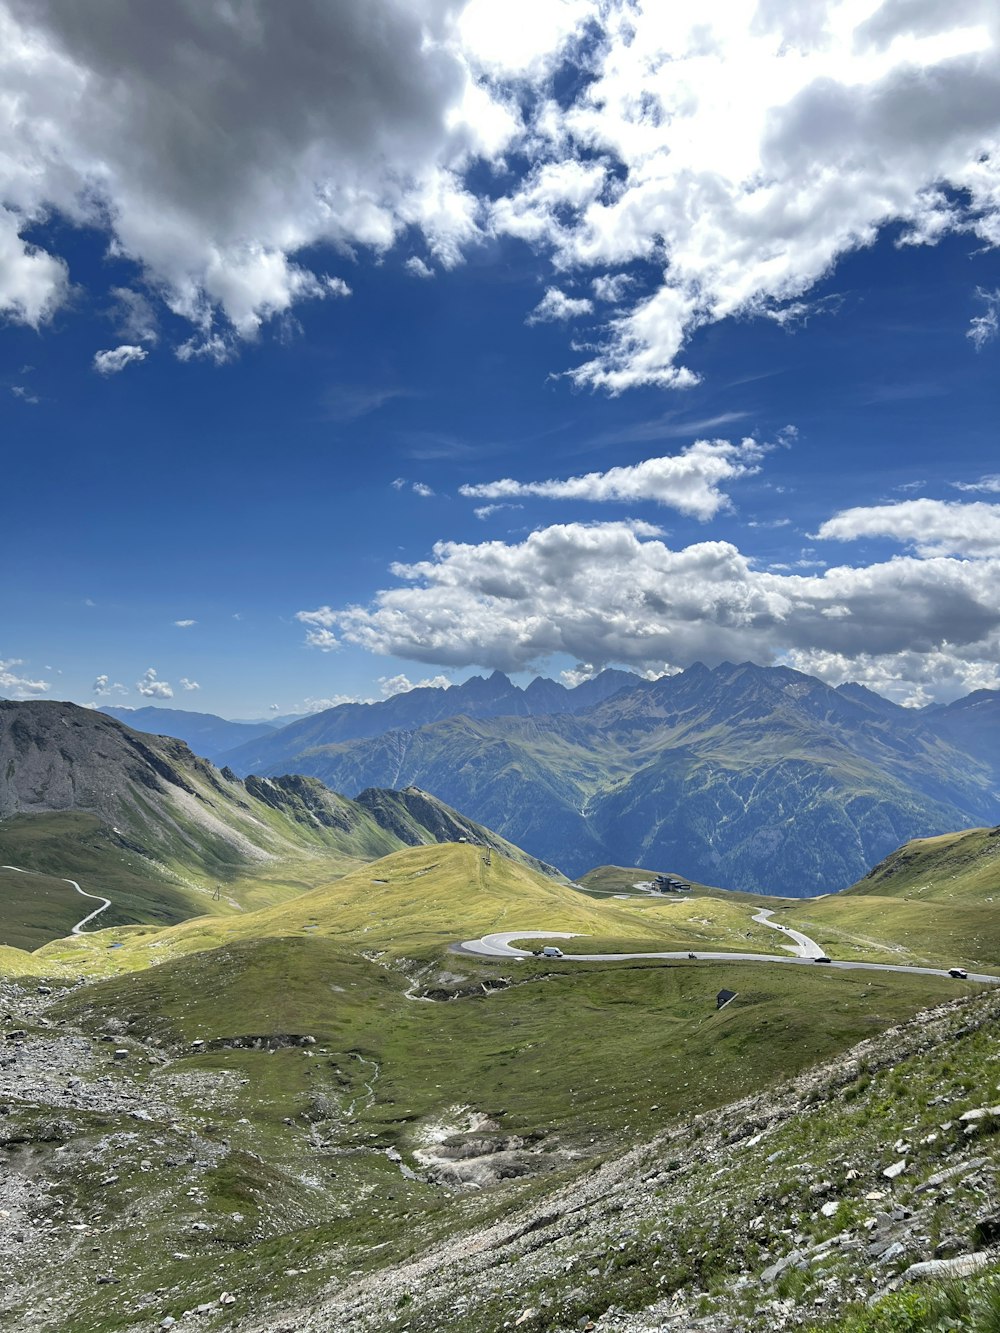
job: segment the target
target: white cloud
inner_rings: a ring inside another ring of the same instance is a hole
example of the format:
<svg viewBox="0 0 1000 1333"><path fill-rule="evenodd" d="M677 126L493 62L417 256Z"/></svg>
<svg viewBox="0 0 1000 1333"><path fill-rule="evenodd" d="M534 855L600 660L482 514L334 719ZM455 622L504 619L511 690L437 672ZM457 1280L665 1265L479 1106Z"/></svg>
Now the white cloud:
<svg viewBox="0 0 1000 1333"><path fill-rule="evenodd" d="M175 356L182 362L201 360L209 361L216 365L222 365L234 359L238 352L236 340L231 336L214 333L204 337L193 337L175 347Z"/></svg>
<svg viewBox="0 0 1000 1333"><path fill-rule="evenodd" d="M95 354L93 361L94 369L103 375L107 375L119 373L129 365L146 359L147 353L143 347L137 345L123 344L114 349L100 351Z"/></svg>
<svg viewBox="0 0 1000 1333"><path fill-rule="evenodd" d="M905 706L917 707L940 700L947 701L980 689L1000 689L1000 663L995 659L973 658L945 647L923 652L912 650L878 656L862 653L851 657L832 651L798 650L787 654L786 663L796 669L815 676L834 686L850 682L859 683Z"/></svg>
<svg viewBox="0 0 1000 1333"><path fill-rule="evenodd" d="M434 269L418 256L412 256L404 263L404 268L410 275L423 280L432 279L435 275Z"/></svg>
<svg viewBox="0 0 1000 1333"><path fill-rule="evenodd" d="M378 681L383 698L387 698L421 688L448 689L452 683L447 676L441 675L412 682L404 673L391 677L379 677Z"/></svg>
<svg viewBox="0 0 1000 1333"><path fill-rule="evenodd" d="M423 498L428 498L436 494L429 485L421 482L413 482L412 489L415 494Z"/></svg>
<svg viewBox="0 0 1000 1333"><path fill-rule="evenodd" d="M8 697L18 700L28 699L48 692L51 688L50 683L40 680L33 680L18 673L14 669L24 665L23 659L13 658L11 659L0 659L0 690Z"/></svg>
<svg viewBox="0 0 1000 1333"><path fill-rule="evenodd" d="M525 322L530 325L546 322L564 321L593 312L593 302L588 298L572 298L555 287L548 287L542 299L526 318Z"/></svg>
<svg viewBox="0 0 1000 1333"><path fill-rule="evenodd" d="M148 289L199 331L184 355L221 358L215 334L253 337L267 319L285 314L296 302L349 294L345 280L314 274L297 257L323 243L351 258L360 250L376 257L412 228L438 263L451 266L481 234L480 203L464 186L464 171L478 153L497 160L520 127L520 114L506 92L491 92L462 48L451 0L376 0L360 5L303 4L284 9L214 0L159 9L155 40L139 9L43 5L4 0L0 4L0 85L9 92L0 140L4 169L4 206L0 213L0 312L38 327L66 298L69 288L65 261L25 242L26 229L52 213L106 232L116 260L132 260ZM563 41L565 25L556 24L545 40Z"/></svg>
<svg viewBox="0 0 1000 1333"><path fill-rule="evenodd" d="M295 616L300 622L315 626L306 634L306 643L325 652L338 651L341 645L339 641L333 633L327 628L322 627L324 623L322 618L324 613L329 608L321 608L316 612L300 612Z"/></svg>
<svg viewBox="0 0 1000 1333"><path fill-rule="evenodd" d="M109 674L101 674L96 677L91 691L98 697L107 697L118 694L123 695L128 693L127 688L119 682L112 682Z"/></svg>
<svg viewBox="0 0 1000 1333"><path fill-rule="evenodd" d="M509 478L487 483L467 484L460 487L462 496L489 499L502 499L527 496L600 502L654 501L705 521L730 504L719 488L725 483L758 473L760 460L768 447L746 438L738 443L722 440L698 440L677 454L561 480L552 479L539 482L519 482Z"/></svg>
<svg viewBox="0 0 1000 1333"><path fill-rule="evenodd" d="M198 622L194 619L178 619L173 622L175 627L186 628L193 626Z"/></svg>
<svg viewBox="0 0 1000 1333"><path fill-rule="evenodd" d="M492 503L487 505L475 507L473 511L476 518L480 520L485 520L498 512L505 510L523 510L523 506L519 504L509 503Z"/></svg>
<svg viewBox="0 0 1000 1333"><path fill-rule="evenodd" d="M11 394L20 399L27 404L32 405L38 405L40 401L39 397L30 391L27 387L19 385L15 385L11 387Z"/></svg>
<svg viewBox="0 0 1000 1333"><path fill-rule="evenodd" d="M337 250L346 263L378 258L403 238L429 257L405 262L410 273L458 264L468 249L492 234L517 237L551 259L553 285L531 319L593 315L590 298L566 296L561 287L584 280L605 308L603 334L572 379L616 394L639 384L681 388L698 381L681 356L695 329L733 315L765 315L788 324L815 309L808 294L845 256L895 226L904 245L930 245L961 230L985 247L1000 245L1000 13L994 0L815 0L722 0L706 9L647 0L371 0L364 4L233 5L226 0L159 6L155 43L141 6L87 6L0 0L0 86L9 91L0 132L5 201L0 209L0 314L39 328L71 294L67 262L25 239L50 217L103 231L113 258L136 266L122 309L123 348L153 344L161 304L193 326L177 355L220 363L299 302L348 295L347 282L306 267L318 246ZM552 96L552 75L567 50L584 76L558 103ZM987 307L968 334L981 347L997 329L996 293L982 292ZM497 169L487 190L471 168L484 161ZM622 270L648 275L626 290Z"/></svg>
<svg viewBox="0 0 1000 1333"><path fill-rule="evenodd" d="M180 684L185 691L198 691L201 687L199 683L182 676L180 679Z"/></svg>
<svg viewBox="0 0 1000 1333"><path fill-rule="evenodd" d="M638 0L601 10L602 35L589 77L569 105L543 100L532 118L534 165L523 184L490 207L494 229L530 240L566 274L639 262L655 266L663 276L635 293L630 308L609 321L602 346L572 373L575 381L617 392L641 384L681 388L695 377L679 360L692 331L735 314L792 318L807 312L803 297L848 252L872 244L881 229L901 224L904 244L933 244L950 231L968 230L988 247L1000 243L1000 14L994 0L965 0L959 5L841 0L740 2L698 8ZM603 172L589 198L538 186L550 164L574 163Z"/></svg>
<svg viewBox="0 0 1000 1333"><path fill-rule="evenodd" d="M169 699L173 697L173 690L170 684L158 679L156 670L150 666L144 673L140 680L136 682L135 687L139 694L148 697Z"/></svg>
<svg viewBox="0 0 1000 1333"><path fill-rule="evenodd" d="M118 331L125 342L133 344L147 343L154 346L158 341L159 336L157 315L151 301L141 292L125 287L115 287L110 291L115 305L110 313Z"/></svg>
<svg viewBox="0 0 1000 1333"><path fill-rule="evenodd" d="M337 633L343 642L377 653L450 668L476 666L514 671L537 665L556 653L597 669L614 662L661 673L699 661L856 661L884 671L890 661L906 676L900 688L923 686L946 695L970 662L985 680L1000 661L1000 608L996 596L1000 558L900 557L864 567L838 566L810 573L763 571L729 542L706 541L673 551L648 523L559 524L534 532L521 542L437 543L429 560L392 566L396 584L378 593L371 606L326 607L299 613L299 621Z"/></svg>
<svg viewBox="0 0 1000 1333"><path fill-rule="evenodd" d="M603 302L616 304L622 301L628 291L634 284L634 279L624 273L616 275L603 275L593 279L591 284L595 298Z"/></svg>
<svg viewBox="0 0 1000 1333"><path fill-rule="evenodd" d="M301 707L289 711L311 714L323 711L346 704L362 702L369 702L359 699L358 697L344 694L338 694L328 697L307 697Z"/></svg>
<svg viewBox="0 0 1000 1333"><path fill-rule="evenodd" d="M986 308L983 313L972 318L967 334L977 351L981 351L985 345L996 337L1000 323L1000 289L989 292L979 288L976 293L977 297L985 303Z"/></svg>
<svg viewBox="0 0 1000 1333"><path fill-rule="evenodd" d="M64 303L70 291L67 265L61 258L54 256L22 239L21 232L44 216L44 208L27 206L19 208L0 207L0 314L13 321L38 328ZM0 47L4 37L4 25L0 21ZM0 71L4 68L0 55Z"/></svg>
<svg viewBox="0 0 1000 1333"><path fill-rule="evenodd" d="M957 482L951 483L954 488L966 492L996 493L1000 494L1000 474L988 474L980 478L978 482L970 483Z"/></svg>
<svg viewBox="0 0 1000 1333"><path fill-rule="evenodd" d="M941 501L923 498L886 505L853 508L840 512L822 524L817 534L820 538L851 541L867 537L885 537L911 547L922 555L1000 556L1000 505L981 502Z"/></svg>

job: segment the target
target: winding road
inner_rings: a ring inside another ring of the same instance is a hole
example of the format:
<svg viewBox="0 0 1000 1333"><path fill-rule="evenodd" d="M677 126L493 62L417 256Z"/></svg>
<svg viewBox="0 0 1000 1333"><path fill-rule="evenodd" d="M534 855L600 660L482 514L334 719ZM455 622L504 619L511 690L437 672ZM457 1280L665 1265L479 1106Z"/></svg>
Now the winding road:
<svg viewBox="0 0 1000 1333"><path fill-rule="evenodd" d="M551 940L581 938L578 933L530 930L521 930L489 934L477 940L466 940L450 946L451 952L461 955L497 960L526 959L535 957L530 951L513 947L510 941L537 939ZM816 966L818 958L825 955L816 943L799 932L767 921L761 923L783 931L797 941L792 954L770 955L755 953L698 950L693 956L698 960L737 962L772 963L796 966ZM581 954L564 955L563 962L609 962L625 960L689 960L693 953L688 951ZM949 978L947 969L844 960L820 965L842 970L861 970L910 974ZM968 972L967 980L989 984L1000 984L1000 976Z"/></svg>
<svg viewBox="0 0 1000 1333"><path fill-rule="evenodd" d="M89 893L83 890L77 882L69 878L45 876L49 878L61 878L62 882L68 883L82 896L100 902L102 905L92 911L72 927L71 935L77 935L84 933L84 927L101 913L111 906L111 900L98 895ZM40 874L43 872L36 872L9 865L3 865L0 869L12 871L23 874Z"/></svg>

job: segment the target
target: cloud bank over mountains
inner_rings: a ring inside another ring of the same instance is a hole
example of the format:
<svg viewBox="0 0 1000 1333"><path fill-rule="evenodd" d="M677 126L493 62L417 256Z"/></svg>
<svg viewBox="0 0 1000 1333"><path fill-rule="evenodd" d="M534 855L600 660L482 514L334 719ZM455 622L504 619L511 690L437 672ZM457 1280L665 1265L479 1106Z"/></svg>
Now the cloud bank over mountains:
<svg viewBox="0 0 1000 1333"><path fill-rule="evenodd" d="M220 360L300 303L349 293L343 273L406 242L408 270L427 278L491 237L516 237L548 259L554 280L528 319L587 324L590 352L565 369L577 383L617 393L637 385L684 386L699 376L680 359L692 331L733 315L808 313L810 289L845 255L893 226L900 245L930 245L955 230L988 247L1000 243L1000 10L989 0L937 4L906 0L722 0L705 12L641 0L517 0L499 9L483 0L375 0L363 5L179 2L157 6L154 43L147 9L120 1L4 0L0 4L0 144L7 179L0 217L0 312L37 328L71 299L74 272L45 224L58 218L102 232L112 253L134 261L135 283L119 300L164 306L191 326L174 348L182 358ZM105 375L142 360L148 346L134 336L94 359ZM567 57L585 74L561 94L553 77ZM970 331L977 346L990 338L989 310Z"/></svg>
<svg viewBox="0 0 1000 1333"><path fill-rule="evenodd" d="M995 535L1000 506L951 504L939 530L923 529L925 540L915 539L914 516L933 501L846 511L823 525L822 536L851 540L868 532L920 547L921 555L898 555L862 566L836 565L808 575L761 569L729 541L704 541L675 550L664 541L661 529L642 521L553 524L517 542L436 543L431 559L391 566L398 585L380 592L369 607L321 608L297 613L316 646L334 647L341 641L375 652L455 668L477 664L517 672L556 654L568 654L594 670L616 662L647 672L729 660L782 661L834 683L857 679L900 701L918 703L983 687L1000 688L1000 606L996 597L1000 552ZM976 559L945 554L945 549L976 550Z"/></svg>

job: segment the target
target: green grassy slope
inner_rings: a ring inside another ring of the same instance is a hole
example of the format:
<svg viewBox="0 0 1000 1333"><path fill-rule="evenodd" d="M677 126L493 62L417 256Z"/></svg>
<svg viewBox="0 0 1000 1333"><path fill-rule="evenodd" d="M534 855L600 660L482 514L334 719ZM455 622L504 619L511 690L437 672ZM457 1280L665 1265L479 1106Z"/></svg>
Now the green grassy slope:
<svg viewBox="0 0 1000 1333"><path fill-rule="evenodd" d="M618 1153L654 1132L808 1067L953 991L944 981L745 966L621 964L583 968L530 962L518 966L518 984L436 1005L405 998L406 980L335 940L314 936L240 940L75 991L51 1011L61 1031L82 1031L100 1052L102 1033L133 1053L131 1072L147 1088L151 1106L172 1095L172 1109L147 1121L103 1121L61 1110L60 1138L73 1140L73 1154L57 1157L61 1202L99 1234L103 1267L113 1266L118 1286L95 1288L92 1256L84 1246L67 1256L59 1280L72 1283L75 1333L129 1329L147 1319L135 1292L164 1292L151 1308L179 1312L234 1289L243 1313L302 1298L302 1282L287 1270L308 1271L309 1292L409 1258L460 1227L478 1228L586 1169L596 1154ZM461 1156L483 1138L521 1143L527 1174L498 1188L456 1196L426 1178L421 1152L437 1142ZM120 1127L129 1133L129 1153L117 1155L112 1179L96 1179L86 1147ZM15 1107L10 1130L32 1142L33 1110ZM721 981L738 991L738 1001L717 1013L714 998ZM496 976L495 967L462 959L463 974ZM417 1178L404 1178L385 1150L398 1152Z"/></svg>
<svg viewBox="0 0 1000 1333"><path fill-rule="evenodd" d="M578 932L584 938L573 943L581 951L616 951L638 946L651 950L703 948L710 944L773 953L775 936L749 919L761 900L718 893L667 898L597 899L494 853L488 866L479 848L466 844L443 844L405 849L277 905L240 915L201 916L165 930L144 926L102 931L45 945L39 956L95 976L142 968L173 958L237 941L310 934L343 942L345 947L384 954L388 960L441 958L451 942L496 931L543 930Z"/></svg>
<svg viewBox="0 0 1000 1333"><path fill-rule="evenodd" d="M965 966L971 970L1000 970L1000 930L997 925L997 908L1000 903L1000 832L996 829L974 829L938 837L911 841L889 856L856 885L841 894L799 904L787 918L790 923L817 934L839 957L894 958L907 954L923 963Z"/></svg>

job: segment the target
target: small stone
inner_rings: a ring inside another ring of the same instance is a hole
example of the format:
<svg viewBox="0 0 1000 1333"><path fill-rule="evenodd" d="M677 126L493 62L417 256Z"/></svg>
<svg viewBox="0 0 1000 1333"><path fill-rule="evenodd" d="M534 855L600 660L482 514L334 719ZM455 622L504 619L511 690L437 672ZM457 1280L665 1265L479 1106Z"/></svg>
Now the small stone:
<svg viewBox="0 0 1000 1333"><path fill-rule="evenodd" d="M904 1158L883 1169L882 1175L889 1180L893 1180L899 1177L905 1170L908 1163Z"/></svg>
<svg viewBox="0 0 1000 1333"><path fill-rule="evenodd" d="M162 1329L168 1329L173 1327L177 1321L173 1316L167 1315L160 1323L159 1327Z"/></svg>
<svg viewBox="0 0 1000 1333"><path fill-rule="evenodd" d="M833 1218L839 1209L840 1205L838 1201L830 1201L822 1205L820 1211L823 1216L827 1218Z"/></svg>
<svg viewBox="0 0 1000 1333"><path fill-rule="evenodd" d="M225 1306L229 1306L235 1304L236 1298L234 1295L225 1291L220 1295L219 1304Z"/></svg>
<svg viewBox="0 0 1000 1333"><path fill-rule="evenodd" d="M113 1058L116 1061L123 1061L127 1059L129 1055L128 1049L119 1048L114 1051Z"/></svg>

